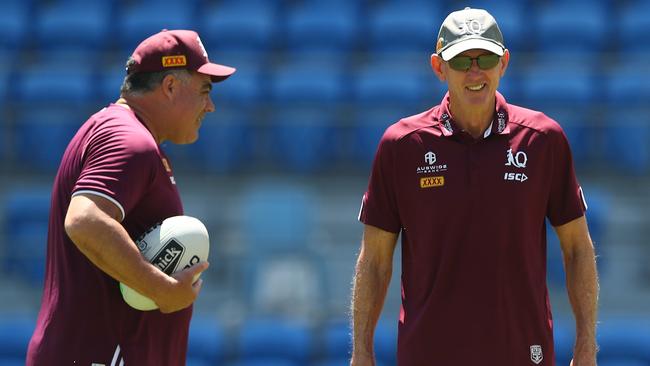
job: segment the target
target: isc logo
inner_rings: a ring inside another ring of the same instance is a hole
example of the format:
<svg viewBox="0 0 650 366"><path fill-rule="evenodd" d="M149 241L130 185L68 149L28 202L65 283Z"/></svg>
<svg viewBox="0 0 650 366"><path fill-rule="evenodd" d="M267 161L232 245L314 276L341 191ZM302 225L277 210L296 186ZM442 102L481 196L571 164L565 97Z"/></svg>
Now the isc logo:
<svg viewBox="0 0 650 366"><path fill-rule="evenodd" d="M177 266L185 250L185 249L181 244L176 241L172 239L155 255L151 261L152 264L168 275L172 274Z"/></svg>
<svg viewBox="0 0 650 366"><path fill-rule="evenodd" d="M504 180L509 181L516 181L523 182L529 179L528 178L524 173L515 173L509 172L511 173L506 172L504 175Z"/></svg>

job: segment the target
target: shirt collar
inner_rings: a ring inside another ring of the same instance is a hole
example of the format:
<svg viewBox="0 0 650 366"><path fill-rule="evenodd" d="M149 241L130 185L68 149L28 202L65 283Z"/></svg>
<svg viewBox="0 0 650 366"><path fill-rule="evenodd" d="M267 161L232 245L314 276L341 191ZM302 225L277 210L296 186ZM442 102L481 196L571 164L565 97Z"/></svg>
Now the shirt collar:
<svg viewBox="0 0 650 366"><path fill-rule="evenodd" d="M498 92L496 92L496 102L494 118L490 125L484 133L484 138L486 138L493 134L509 134L508 113L507 103L504 97ZM445 136L451 136L461 131L457 124L452 120L449 108L449 100L450 102L449 92L447 92L443 98L438 109L434 114L434 120L437 121L437 125L441 132Z"/></svg>

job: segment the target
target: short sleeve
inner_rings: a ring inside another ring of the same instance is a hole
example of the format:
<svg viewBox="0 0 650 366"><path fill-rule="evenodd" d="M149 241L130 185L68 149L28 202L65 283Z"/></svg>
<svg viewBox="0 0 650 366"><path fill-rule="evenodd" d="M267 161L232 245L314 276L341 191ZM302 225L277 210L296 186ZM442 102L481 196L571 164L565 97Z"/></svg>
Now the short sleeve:
<svg viewBox="0 0 650 366"><path fill-rule="evenodd" d="M390 232L397 233L401 230L401 224L396 201L395 182L395 141L389 137L390 133L387 131L381 139L373 162L371 175L369 181L368 188L363 197L361 207L359 214L359 220L365 224L374 226Z"/></svg>
<svg viewBox="0 0 650 366"><path fill-rule="evenodd" d="M127 215L144 195L154 176L152 167L160 160L155 143L148 137L137 130L131 130L126 126L101 128L93 132L86 145L83 152L84 156L82 169L73 191L73 195L83 192L89 192L104 196L115 202L122 211L123 215Z"/></svg>
<svg viewBox="0 0 650 366"><path fill-rule="evenodd" d="M572 156L569 144L565 134L557 124L555 129L551 130L549 134L550 141L549 152L552 158L552 176L550 195L547 210L547 216L553 226L560 226L584 215L586 208L581 188L578 183L574 168Z"/></svg>

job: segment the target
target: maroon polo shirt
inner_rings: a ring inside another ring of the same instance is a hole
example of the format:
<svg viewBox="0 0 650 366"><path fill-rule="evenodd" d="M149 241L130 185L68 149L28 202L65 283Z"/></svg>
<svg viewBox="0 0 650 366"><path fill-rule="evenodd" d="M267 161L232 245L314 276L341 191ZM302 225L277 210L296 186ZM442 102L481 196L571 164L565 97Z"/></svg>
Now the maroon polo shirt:
<svg viewBox="0 0 650 366"><path fill-rule="evenodd" d="M92 116L83 124L66 149L53 186L48 235L46 271L42 301L36 328L29 345L26 364L30 366L45 365L163 365L176 366L185 364L188 331L192 308L164 315L158 310L145 312L132 309L122 299L118 283L88 260L69 239L64 230L64 219L72 196L82 193L101 196L113 202L122 212L122 224L133 239L140 236L146 229L168 217L182 214L183 210L170 165L165 155L147 129L129 109L113 104Z"/></svg>
<svg viewBox="0 0 650 366"><path fill-rule="evenodd" d="M494 120L482 138L476 140L458 127L450 117L448 94L441 104L423 113L403 119L388 128L380 141L359 218L363 223L402 235L402 304L399 322L398 361L400 366L446 365L492 365L497 366L554 365L552 318L546 283L546 256L545 217L555 226L564 224L583 215L586 208L575 174L568 142L560 126L542 113L508 104L501 94L497 94Z"/></svg>

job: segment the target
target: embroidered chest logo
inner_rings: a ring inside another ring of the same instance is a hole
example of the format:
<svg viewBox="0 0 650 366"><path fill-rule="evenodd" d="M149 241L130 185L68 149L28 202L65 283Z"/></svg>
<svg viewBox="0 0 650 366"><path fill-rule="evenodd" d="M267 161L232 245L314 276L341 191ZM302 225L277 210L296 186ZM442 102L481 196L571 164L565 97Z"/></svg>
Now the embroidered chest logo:
<svg viewBox="0 0 650 366"><path fill-rule="evenodd" d="M528 160L526 152L520 151L514 153L512 147L506 151L506 161L505 166L510 166L518 168L526 168ZM512 181L523 182L529 179L525 173L517 172L506 172L504 175L504 180L508 181Z"/></svg>
<svg viewBox="0 0 650 366"><path fill-rule="evenodd" d="M435 173L442 172L447 170L447 164L435 164L438 160L436 155L433 151L429 151L424 154L424 161L427 165L416 167L416 174L420 174Z"/></svg>
<svg viewBox="0 0 650 366"><path fill-rule="evenodd" d="M444 176L433 176L429 177L424 177L420 178L420 187L422 188L426 188L439 187L444 186L445 181Z"/></svg>
<svg viewBox="0 0 650 366"><path fill-rule="evenodd" d="M526 153L522 151L519 151L514 154L513 153L512 148L507 150L507 161L505 165L506 166L514 166L518 168L525 168L528 159Z"/></svg>
<svg viewBox="0 0 650 366"><path fill-rule="evenodd" d="M541 345L531 345L530 348L530 358L532 362L536 364L540 364L542 362L543 358L542 348Z"/></svg>

